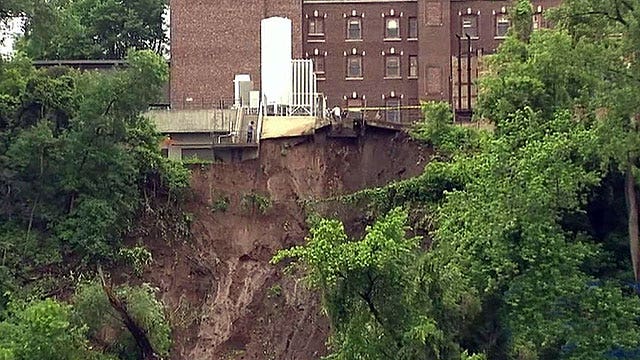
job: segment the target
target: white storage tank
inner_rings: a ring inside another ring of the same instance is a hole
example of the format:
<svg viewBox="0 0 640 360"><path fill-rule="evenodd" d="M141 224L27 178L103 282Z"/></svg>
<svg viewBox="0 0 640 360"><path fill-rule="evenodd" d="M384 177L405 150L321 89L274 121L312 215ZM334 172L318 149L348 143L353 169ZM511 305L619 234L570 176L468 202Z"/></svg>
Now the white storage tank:
<svg viewBox="0 0 640 360"><path fill-rule="evenodd" d="M292 90L292 76L291 72L292 54L292 20L280 17L271 17L261 21L261 90L263 95L266 99L268 105L289 105Z"/></svg>

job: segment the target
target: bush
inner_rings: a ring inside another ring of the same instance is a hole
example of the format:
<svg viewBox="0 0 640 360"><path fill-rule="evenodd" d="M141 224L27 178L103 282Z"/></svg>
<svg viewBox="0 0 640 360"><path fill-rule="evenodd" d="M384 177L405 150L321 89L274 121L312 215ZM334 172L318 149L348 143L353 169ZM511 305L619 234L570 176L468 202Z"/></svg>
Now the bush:
<svg viewBox="0 0 640 360"><path fill-rule="evenodd" d="M272 205L272 201L269 197L253 192L243 195L241 202L241 207L246 210L250 210L252 211L259 210L261 214L266 214L269 209L270 209Z"/></svg>
<svg viewBox="0 0 640 360"><path fill-rule="evenodd" d="M447 154L452 154L459 150L464 150L473 147L476 141L476 133L471 129L453 125L453 115L447 103L443 102L427 102L422 104L422 109L424 117L424 121L418 123L410 131L410 135L417 140L422 141Z"/></svg>
<svg viewBox="0 0 640 360"><path fill-rule="evenodd" d="M220 211L224 213L225 212L227 211L230 203L230 199L226 196L223 195L219 195L212 199L210 206L211 212L216 212Z"/></svg>
<svg viewBox="0 0 640 360"><path fill-rule="evenodd" d="M131 265L134 271L138 276L142 275L144 269L148 266L153 262L153 258L151 252L144 247L140 246L129 248L121 248L118 253L119 257L127 263Z"/></svg>
<svg viewBox="0 0 640 360"><path fill-rule="evenodd" d="M10 304L9 315L7 319L0 323L0 359L23 360L39 359L44 360L66 360L87 359L91 357L85 335L87 331L86 326L73 323L71 316L71 307L50 299L28 303L14 302Z"/></svg>

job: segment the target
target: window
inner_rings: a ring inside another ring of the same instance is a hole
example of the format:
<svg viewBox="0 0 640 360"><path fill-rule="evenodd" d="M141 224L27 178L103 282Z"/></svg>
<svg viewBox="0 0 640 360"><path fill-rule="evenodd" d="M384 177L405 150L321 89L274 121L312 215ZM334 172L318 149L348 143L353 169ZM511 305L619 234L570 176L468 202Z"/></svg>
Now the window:
<svg viewBox="0 0 640 360"><path fill-rule="evenodd" d="M496 31L495 36L498 37L504 37L506 36L509 29L511 23L510 20L507 15L503 14L500 14L496 16Z"/></svg>
<svg viewBox="0 0 640 360"><path fill-rule="evenodd" d="M351 98L347 100L347 107L350 108L361 108L363 105L363 103L361 99L353 99Z"/></svg>
<svg viewBox="0 0 640 360"><path fill-rule="evenodd" d="M361 19L359 18L350 18L347 23L347 39L352 40L358 40L362 38L361 23Z"/></svg>
<svg viewBox="0 0 640 360"><path fill-rule="evenodd" d="M385 38L388 39L399 39L400 37L400 31L399 22L398 18L387 18L386 21L386 25Z"/></svg>
<svg viewBox="0 0 640 360"><path fill-rule="evenodd" d="M388 56L386 57L385 58L385 77L388 78L397 78L401 77L400 70L400 57L398 56Z"/></svg>
<svg viewBox="0 0 640 360"><path fill-rule="evenodd" d="M313 59L314 67L314 72L317 74L324 74L325 72L325 57L323 56L315 56L311 59Z"/></svg>
<svg viewBox="0 0 640 360"><path fill-rule="evenodd" d="M388 99L386 102L386 121L391 122L400 122L401 118L400 109L400 101L397 99Z"/></svg>
<svg viewBox="0 0 640 360"><path fill-rule="evenodd" d="M417 39L418 37L418 25L417 18L415 17L409 17L409 32L408 37L411 39Z"/></svg>
<svg viewBox="0 0 640 360"><path fill-rule="evenodd" d="M418 57L416 56L409 56L409 77L413 78L417 78L418 76Z"/></svg>
<svg viewBox="0 0 640 360"><path fill-rule="evenodd" d="M362 57L358 55L352 55L347 58L347 78L360 78L363 76L362 73Z"/></svg>
<svg viewBox="0 0 640 360"><path fill-rule="evenodd" d="M463 37L466 37L468 35L473 38L477 38L478 36L478 20L476 15L466 15L462 17L462 29Z"/></svg>
<svg viewBox="0 0 640 360"><path fill-rule="evenodd" d="M544 19L542 13L537 13L533 15L533 29L535 30L545 28Z"/></svg>
<svg viewBox="0 0 640 360"><path fill-rule="evenodd" d="M313 35L320 35L324 34L324 19L320 17L309 18L308 33L308 34Z"/></svg>

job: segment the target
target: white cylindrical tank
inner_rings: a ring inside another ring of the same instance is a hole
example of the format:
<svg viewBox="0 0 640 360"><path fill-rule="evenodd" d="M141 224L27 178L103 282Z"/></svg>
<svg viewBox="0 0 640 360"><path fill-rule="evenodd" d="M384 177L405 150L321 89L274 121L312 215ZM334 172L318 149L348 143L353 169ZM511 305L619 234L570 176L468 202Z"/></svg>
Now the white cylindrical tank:
<svg viewBox="0 0 640 360"><path fill-rule="evenodd" d="M292 51L292 20L280 17L271 17L261 21L261 88L262 94L267 100L267 105L288 105L292 90L292 77L291 73Z"/></svg>

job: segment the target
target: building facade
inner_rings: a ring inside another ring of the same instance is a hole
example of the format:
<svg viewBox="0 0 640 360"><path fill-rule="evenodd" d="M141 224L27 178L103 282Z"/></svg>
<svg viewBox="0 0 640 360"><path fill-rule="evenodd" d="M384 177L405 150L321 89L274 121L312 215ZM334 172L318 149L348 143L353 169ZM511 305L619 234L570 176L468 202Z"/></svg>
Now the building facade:
<svg viewBox="0 0 640 360"><path fill-rule="evenodd" d="M205 107L233 97L233 79L236 74L250 74L256 90L260 88L260 20L272 16L287 17L293 21L293 57L314 59L319 91L325 95L329 106L380 108L404 107L419 104L420 100L448 100L464 108L470 93L472 98L475 90L469 87L478 72L478 55L494 52L510 27L508 11L512 2L507 0L217 0L171 0L171 103L173 108ZM543 11L556 5L562 0L534 0L534 27L545 27ZM395 122L399 113L391 112L382 115Z"/></svg>

